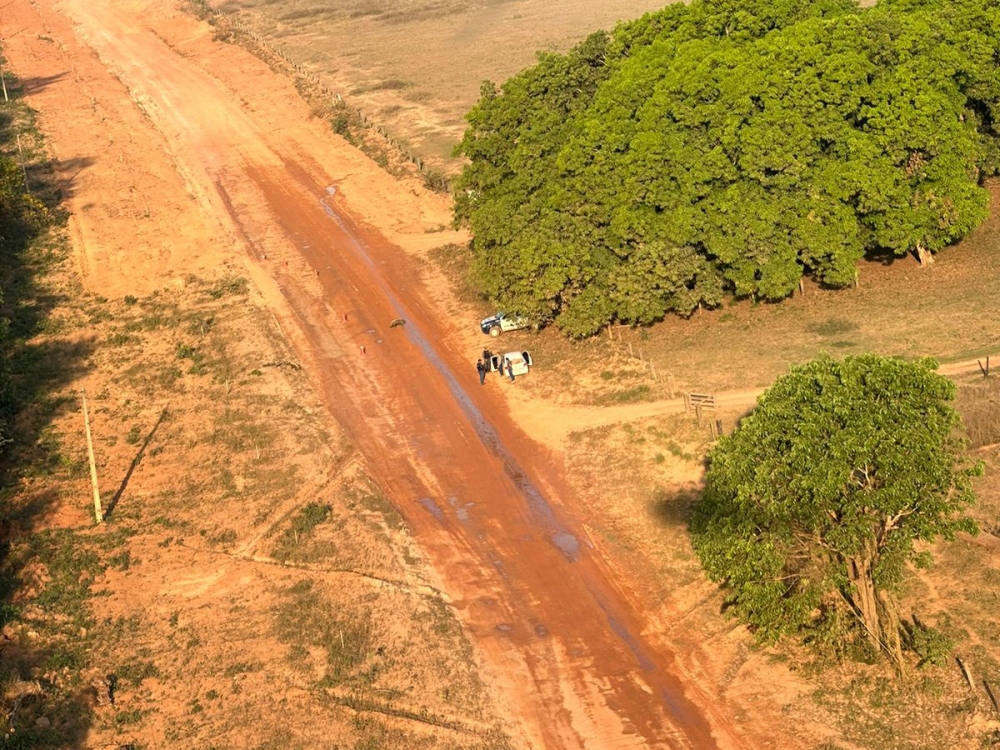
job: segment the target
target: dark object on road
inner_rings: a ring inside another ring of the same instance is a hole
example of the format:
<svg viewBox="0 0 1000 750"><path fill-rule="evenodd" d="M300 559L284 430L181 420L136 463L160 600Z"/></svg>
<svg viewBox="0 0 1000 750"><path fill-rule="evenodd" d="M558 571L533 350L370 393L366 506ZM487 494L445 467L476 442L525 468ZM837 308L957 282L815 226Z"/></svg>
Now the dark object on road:
<svg viewBox="0 0 1000 750"><path fill-rule="evenodd" d="M390 324L390 328L394 328L396 327L403 326L407 323L403 318L398 318L393 320L392 320Z"/></svg>

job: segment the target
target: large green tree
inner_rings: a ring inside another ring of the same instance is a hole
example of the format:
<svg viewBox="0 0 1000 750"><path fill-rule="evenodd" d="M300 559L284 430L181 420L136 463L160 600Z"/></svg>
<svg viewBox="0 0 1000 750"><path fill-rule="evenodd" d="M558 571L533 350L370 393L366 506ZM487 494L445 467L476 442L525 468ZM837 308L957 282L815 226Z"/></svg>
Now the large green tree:
<svg viewBox="0 0 1000 750"><path fill-rule="evenodd" d="M499 88L487 83L457 152L470 160L456 184L456 221L471 227L474 268L486 295L498 304L582 337L610 322L647 323L672 312L683 315L719 303L725 293L778 300L794 292L804 274L835 288L855 281L857 262L867 254L917 254L923 262L979 224L986 216L987 194L980 181L996 170L999 152L996 125L1000 110L1000 9L990 0L887 0L865 11L847 0L692 0L592 36L566 55L549 54Z"/></svg>
<svg viewBox="0 0 1000 750"><path fill-rule="evenodd" d="M936 364L930 360L911 363L864 354L838 361L825 357L796 368L773 384L731 436L722 437L711 453L705 491L695 510L692 526L694 545L708 575L725 587L727 605L765 640L803 631L833 633L835 638L858 636L902 666L900 623L894 596L908 562L924 563L914 544L977 529L974 522L962 513L974 500L971 482L980 469L966 459L960 418L952 406L955 384L935 372Z"/></svg>

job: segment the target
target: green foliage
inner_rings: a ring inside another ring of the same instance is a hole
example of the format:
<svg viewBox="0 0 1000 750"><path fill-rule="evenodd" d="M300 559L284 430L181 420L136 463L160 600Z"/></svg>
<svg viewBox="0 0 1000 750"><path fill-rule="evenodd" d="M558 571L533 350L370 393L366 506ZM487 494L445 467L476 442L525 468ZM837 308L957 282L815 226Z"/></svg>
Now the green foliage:
<svg viewBox="0 0 1000 750"><path fill-rule="evenodd" d="M475 272L483 292L498 305L584 337L612 321L647 324L669 313L689 315L700 306L718 306L725 293L777 300L792 294L805 273L834 288L854 282L856 264L866 254L936 252L964 236L986 217L987 196L980 178L997 170L999 149L995 128L1000 100L1000 10L986 0L892 0L863 11L847 0L695 0L689 5L672 5L607 33L594 34L565 55L542 54L537 64L497 87L486 81L457 152L470 160L455 184L455 220L470 226Z"/></svg>
<svg viewBox="0 0 1000 750"><path fill-rule="evenodd" d="M285 562L295 557L300 551L301 544L314 534L316 527L325 522L330 517L331 509L330 505L314 502L310 502L302 508L292 517L291 522L279 537L272 553L275 559Z"/></svg>
<svg viewBox="0 0 1000 750"><path fill-rule="evenodd" d="M953 639L933 628L927 628L916 624L908 632L908 646L919 658L918 667L922 667L928 664L939 666L943 665L947 659L954 646Z"/></svg>
<svg viewBox="0 0 1000 750"><path fill-rule="evenodd" d="M865 355L836 361L826 357L796 368L774 383L731 436L722 437L711 454L704 495L696 506L692 526L695 548L709 577L725 586L727 606L767 642L798 631L817 645L835 645L851 634L866 636L876 650L899 638L891 597L908 562L927 563L914 550L915 541L951 538L957 530L976 532L975 523L962 512L974 499L970 481L981 469L965 460L960 419L951 404L955 395L955 384L936 373L933 360L911 363ZM942 644L923 632L908 640L926 661L938 658Z"/></svg>

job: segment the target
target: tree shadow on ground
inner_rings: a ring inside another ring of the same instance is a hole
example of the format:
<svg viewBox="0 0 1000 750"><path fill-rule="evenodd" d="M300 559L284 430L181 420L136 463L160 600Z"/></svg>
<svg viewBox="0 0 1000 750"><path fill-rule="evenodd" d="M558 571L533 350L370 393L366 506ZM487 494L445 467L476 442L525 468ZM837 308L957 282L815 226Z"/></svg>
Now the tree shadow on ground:
<svg viewBox="0 0 1000 750"><path fill-rule="evenodd" d="M66 252L48 234L55 218L60 217L60 186L47 181L55 172L39 148L24 157L34 160L23 167L39 180L38 189L24 195L20 180L0 184L0 386L0 694L0 708L6 716L0 748L76 748L84 745L91 723L93 697L84 677L86 667L85 628L80 622L89 618L87 599L99 558L83 547L75 530L44 530L64 500L58 484L82 468L62 449L52 421L77 405L69 386L87 370L95 344L86 337L59 335L60 319L54 312L71 300L45 278ZM20 155L10 131L31 118L27 109L14 101L0 104L0 159L20 173ZM83 163L63 168L67 192ZM37 89L59 79L55 76L30 82ZM38 201L45 205L46 212L38 211Z"/></svg>
<svg viewBox="0 0 1000 750"><path fill-rule="evenodd" d="M81 172L94 164L97 159L88 156L53 161L27 168L28 182L34 194L49 206L50 210L60 223L69 216L59 204L75 195L74 187Z"/></svg>
<svg viewBox="0 0 1000 750"><path fill-rule="evenodd" d="M62 81L69 75L70 71L63 71L63 72L47 76L35 76L15 79L15 86L19 94L23 92L32 93L38 93L53 84ZM8 94L10 94L10 82L8 78Z"/></svg>
<svg viewBox="0 0 1000 750"><path fill-rule="evenodd" d="M655 493L652 505L653 516L665 526L688 533L695 506L702 494L695 488L690 489L678 489L669 491L661 490Z"/></svg>
<svg viewBox="0 0 1000 750"><path fill-rule="evenodd" d="M866 262L873 263L885 266L891 266L898 262L913 260L912 254L897 255L892 249L878 248L874 248L865 253L864 259Z"/></svg>

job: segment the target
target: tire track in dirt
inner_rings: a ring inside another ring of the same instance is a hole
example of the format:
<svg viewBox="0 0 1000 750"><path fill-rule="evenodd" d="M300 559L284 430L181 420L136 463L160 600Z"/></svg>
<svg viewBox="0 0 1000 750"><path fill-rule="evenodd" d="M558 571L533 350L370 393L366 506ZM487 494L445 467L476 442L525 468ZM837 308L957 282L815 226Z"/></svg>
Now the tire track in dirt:
<svg viewBox="0 0 1000 750"><path fill-rule="evenodd" d="M624 423L671 414L679 414L685 412L685 403L683 397L649 402L602 407L562 405L540 400L532 400L522 409L531 415L532 433L543 438L542 442L549 444L558 444L571 433L620 423ZM755 405L758 398L765 392L765 388L747 389L715 392L717 407L733 411L747 410ZM941 375L952 378L981 372L986 357L1000 358L1000 350L975 358L941 364L936 371Z"/></svg>
<svg viewBox="0 0 1000 750"><path fill-rule="evenodd" d="M350 218L340 191L330 200L335 180L311 162L299 163L295 149L257 125L222 85L147 30L129 3L102 5L73 0L65 4L107 66L113 66L163 136L178 167L195 184L193 194L247 250L250 273L277 310L328 407L379 473L380 484L407 520L434 563L463 618L515 706L531 743L549 747L736 747L741 745L705 696L675 673L675 659L666 644L645 635L642 613L619 591L561 508L546 499L570 496L549 456L523 437L495 393L468 390L454 373L467 371L466 354L455 348L422 295L413 263L404 253ZM404 330L387 330L387 321L400 316L412 321Z"/></svg>

